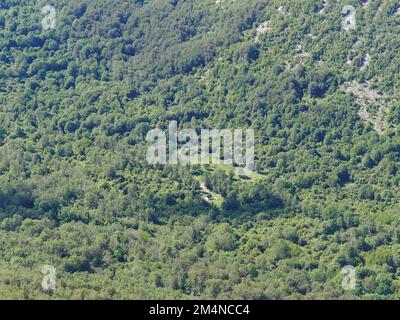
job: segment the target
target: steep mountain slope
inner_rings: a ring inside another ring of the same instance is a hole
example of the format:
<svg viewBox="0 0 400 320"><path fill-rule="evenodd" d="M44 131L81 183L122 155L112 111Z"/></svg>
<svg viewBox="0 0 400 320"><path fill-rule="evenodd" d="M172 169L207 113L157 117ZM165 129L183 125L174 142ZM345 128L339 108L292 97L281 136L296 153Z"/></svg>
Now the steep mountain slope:
<svg viewBox="0 0 400 320"><path fill-rule="evenodd" d="M299 298L399 298L400 236L399 219L400 113L399 90L400 78L400 18L398 1L366 1L155 0L147 1L63 0L52 3L56 10L56 29L45 30L42 25L44 1L4 0L0 6L0 297L33 298ZM183 128L254 128L256 136L256 172L250 180L237 176L227 166L149 166L144 159L147 132L154 128L166 129L173 119ZM41 287L40 265L55 265L57 272L57 289L46 293ZM351 291L343 289L341 269L348 264L357 268L357 287ZM343 31L343 6L352 5L356 11L356 30ZM215 196L205 201L204 190Z"/></svg>

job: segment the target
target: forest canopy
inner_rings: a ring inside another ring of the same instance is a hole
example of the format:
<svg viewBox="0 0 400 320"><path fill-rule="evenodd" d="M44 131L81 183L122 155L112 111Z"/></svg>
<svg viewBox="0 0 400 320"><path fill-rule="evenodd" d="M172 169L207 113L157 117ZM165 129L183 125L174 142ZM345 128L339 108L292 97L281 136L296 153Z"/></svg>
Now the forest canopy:
<svg viewBox="0 0 400 320"><path fill-rule="evenodd" d="M0 1L0 299L180 299L198 298L219 299L400 299L400 134L399 74L400 62L400 6L396 0L344 1L232 0L61 0L57 1L7 0ZM170 121L177 121L179 129L254 129L256 171L249 177L239 176L231 166L152 166L145 162L146 133L155 128L166 129ZM57 287L53 290L42 289L41 265L53 265L57 272ZM342 7L352 5L356 11L356 29L345 32L342 28ZM355 267L357 284L350 291L342 287L342 267ZM44 28L42 7L51 4L56 12L56 28Z"/></svg>

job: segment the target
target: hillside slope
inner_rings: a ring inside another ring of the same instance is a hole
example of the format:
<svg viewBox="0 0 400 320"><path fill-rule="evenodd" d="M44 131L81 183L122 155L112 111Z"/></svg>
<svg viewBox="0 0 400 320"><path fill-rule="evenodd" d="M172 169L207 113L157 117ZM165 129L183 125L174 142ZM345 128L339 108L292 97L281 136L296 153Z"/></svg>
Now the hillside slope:
<svg viewBox="0 0 400 320"><path fill-rule="evenodd" d="M54 2L23 0L3 0L0 9L0 298L42 299L51 298L106 299L183 298L256 299L331 299L342 298L385 299L400 298L400 173L400 102L399 98L400 72L400 6L396 0L345 1L177 0L61 0ZM252 178L239 177L227 166L150 166L145 160L147 131L154 128L166 129L170 121L177 121L180 128L255 129L256 171ZM57 271L57 288L46 292L41 288L41 265L53 265ZM49 3L56 9L56 29L43 29L41 8ZM357 287L349 291L342 288L342 267L356 267ZM356 30L343 31L343 6L352 5L356 11ZM210 199L204 199L204 190L210 193Z"/></svg>

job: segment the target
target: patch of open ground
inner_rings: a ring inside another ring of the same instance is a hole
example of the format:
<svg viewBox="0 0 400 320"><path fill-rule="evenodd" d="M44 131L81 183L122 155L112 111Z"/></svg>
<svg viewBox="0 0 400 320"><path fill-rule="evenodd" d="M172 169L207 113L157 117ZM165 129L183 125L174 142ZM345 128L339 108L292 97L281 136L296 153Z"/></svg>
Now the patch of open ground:
<svg viewBox="0 0 400 320"><path fill-rule="evenodd" d="M352 94L360 108L358 112L359 117L366 122L371 123L375 131L379 134L383 134L387 130L388 126L386 119L386 117L389 111L388 104L388 97L384 94L380 93L375 90L369 88L368 85L358 83L357 81L352 81L354 82L344 83L344 89L345 91Z"/></svg>
<svg viewBox="0 0 400 320"><path fill-rule="evenodd" d="M260 36L265 33L269 31L270 30L269 21L265 21L257 27L256 32L257 32L255 40L255 41L257 44L260 40Z"/></svg>

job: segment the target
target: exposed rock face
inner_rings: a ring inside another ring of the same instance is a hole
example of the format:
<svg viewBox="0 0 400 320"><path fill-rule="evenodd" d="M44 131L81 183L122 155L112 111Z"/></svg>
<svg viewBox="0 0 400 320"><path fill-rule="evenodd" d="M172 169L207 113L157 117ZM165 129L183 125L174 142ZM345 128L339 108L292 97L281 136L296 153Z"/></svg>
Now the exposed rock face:
<svg viewBox="0 0 400 320"><path fill-rule="evenodd" d="M255 41L257 44L260 40L260 36L265 33L269 31L270 30L269 21L266 21L258 26L256 30L257 32L256 39L255 37Z"/></svg>
<svg viewBox="0 0 400 320"><path fill-rule="evenodd" d="M327 2L326 0L325 0L322 8L321 8L316 12L319 14L324 14L326 10Z"/></svg>
<svg viewBox="0 0 400 320"><path fill-rule="evenodd" d="M390 109L387 107L388 101L388 96L381 94L374 90L370 89L367 85L363 85L355 81L352 82L344 84L344 88L346 92L351 93L355 98L357 103L360 107L358 114L360 118L366 122L371 123L375 131L379 134L383 134L388 127L386 116Z"/></svg>
<svg viewBox="0 0 400 320"><path fill-rule="evenodd" d="M367 70L365 69L369 66L371 59L371 57L368 52L365 57L363 62L362 63L360 67L361 72L362 71Z"/></svg>

